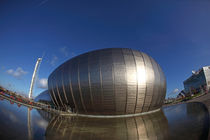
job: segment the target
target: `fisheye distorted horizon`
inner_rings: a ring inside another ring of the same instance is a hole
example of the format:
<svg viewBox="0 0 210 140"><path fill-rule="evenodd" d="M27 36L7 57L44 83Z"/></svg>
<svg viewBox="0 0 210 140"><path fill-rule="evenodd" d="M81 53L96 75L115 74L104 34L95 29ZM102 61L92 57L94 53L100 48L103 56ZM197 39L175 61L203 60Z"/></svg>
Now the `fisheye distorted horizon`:
<svg viewBox="0 0 210 140"><path fill-rule="evenodd" d="M206 0L199 1L187 0L182 1L176 0L170 2L165 0L157 1L153 0L145 1L110 1L98 1L94 0L86 1L66 1L38 0L32 1L22 0L20 1L0 1L0 43L1 53L0 58L1 62L0 69L0 85L17 92L28 94L32 75L35 64L38 57L43 57L43 59L38 74L34 95L35 96L47 88L47 78L54 69L67 60L73 57L93 50L105 48L129 48L147 53L159 63L166 77L167 85L167 94L176 93L183 89L183 81L190 76L192 70L197 70L202 67L210 64L209 60L210 52L210 27L210 8L210 1Z"/></svg>

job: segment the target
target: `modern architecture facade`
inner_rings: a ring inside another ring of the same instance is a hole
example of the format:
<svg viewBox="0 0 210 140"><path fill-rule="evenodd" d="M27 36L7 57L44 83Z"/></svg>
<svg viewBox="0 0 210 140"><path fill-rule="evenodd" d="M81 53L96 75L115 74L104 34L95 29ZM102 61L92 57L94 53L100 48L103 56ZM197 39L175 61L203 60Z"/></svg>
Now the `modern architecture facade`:
<svg viewBox="0 0 210 140"><path fill-rule="evenodd" d="M159 109L162 105L165 98L166 90L166 82L165 77L160 67L153 58L142 52L125 48L110 48L106 49L98 50L86 53L73 58L67 61L61 65L51 73L48 79L48 90L54 104L58 107L65 109L71 108L75 112L83 114L117 115L130 114L134 114Z"/></svg>
<svg viewBox="0 0 210 140"><path fill-rule="evenodd" d="M48 90L46 90L44 91L37 96L34 100L36 102L40 102L48 104L52 104L53 105L50 95Z"/></svg>
<svg viewBox="0 0 210 140"><path fill-rule="evenodd" d="M210 66L207 66L203 67L197 71L192 73L192 74L188 79L183 82L184 86L185 93L187 94L191 94L203 91L207 91L208 92L210 88Z"/></svg>

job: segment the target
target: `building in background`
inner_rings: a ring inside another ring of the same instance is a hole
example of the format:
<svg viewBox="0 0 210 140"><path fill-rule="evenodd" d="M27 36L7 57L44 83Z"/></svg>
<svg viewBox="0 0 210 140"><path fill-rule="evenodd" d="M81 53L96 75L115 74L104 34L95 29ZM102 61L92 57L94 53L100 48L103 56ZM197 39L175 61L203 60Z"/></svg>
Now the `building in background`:
<svg viewBox="0 0 210 140"><path fill-rule="evenodd" d="M191 94L189 95L201 92L202 93L206 93L210 91L210 66L206 66L204 67L203 67L197 71L192 71L192 76L191 76L186 80L183 82L184 86L184 90L186 94Z"/></svg>
<svg viewBox="0 0 210 140"><path fill-rule="evenodd" d="M180 91L176 98L179 99L181 99L187 96L187 95L183 89L181 92Z"/></svg>

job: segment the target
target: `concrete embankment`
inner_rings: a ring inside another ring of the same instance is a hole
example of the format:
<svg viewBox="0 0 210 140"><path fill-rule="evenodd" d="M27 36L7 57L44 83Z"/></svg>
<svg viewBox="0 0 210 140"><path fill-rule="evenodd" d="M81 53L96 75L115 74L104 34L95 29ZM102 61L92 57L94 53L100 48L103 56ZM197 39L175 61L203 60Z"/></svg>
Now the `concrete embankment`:
<svg viewBox="0 0 210 140"><path fill-rule="evenodd" d="M208 93L204 95L197 98L192 99L187 101L188 102L201 102L205 104L208 109L209 113L210 111L210 93Z"/></svg>

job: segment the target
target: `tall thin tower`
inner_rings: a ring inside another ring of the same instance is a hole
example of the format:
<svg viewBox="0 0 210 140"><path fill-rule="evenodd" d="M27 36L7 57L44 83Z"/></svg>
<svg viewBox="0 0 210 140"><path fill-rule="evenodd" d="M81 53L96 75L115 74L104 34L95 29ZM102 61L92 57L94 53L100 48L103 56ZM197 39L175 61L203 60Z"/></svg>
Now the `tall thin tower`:
<svg viewBox="0 0 210 140"><path fill-rule="evenodd" d="M42 60L42 58L38 58L36 63L32 77L30 88L29 93L29 98L31 99L32 98L32 94L35 81L36 77L37 71Z"/></svg>
<svg viewBox="0 0 210 140"><path fill-rule="evenodd" d="M31 124L32 126L31 121L31 112L29 111L31 111L29 107L28 110L28 118L27 122L28 130L28 139L31 140L33 139L32 135L33 137L32 133L32 129Z"/></svg>

